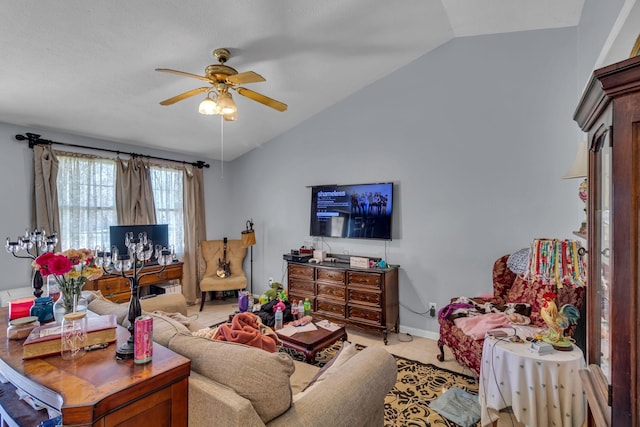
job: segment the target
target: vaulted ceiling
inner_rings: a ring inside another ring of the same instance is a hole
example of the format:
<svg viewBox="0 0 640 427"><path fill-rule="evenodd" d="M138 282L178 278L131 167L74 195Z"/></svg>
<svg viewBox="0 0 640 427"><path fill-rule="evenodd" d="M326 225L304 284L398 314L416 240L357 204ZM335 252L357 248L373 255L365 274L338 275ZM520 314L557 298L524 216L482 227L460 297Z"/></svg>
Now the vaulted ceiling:
<svg viewBox="0 0 640 427"><path fill-rule="evenodd" d="M159 101L202 86L203 82L191 78L156 72L155 68L169 68L203 76L206 65L218 63L211 51L224 46L232 53L227 64L240 72L252 70L263 76L267 81L241 85L288 104L288 111L280 112L232 92L238 108L238 121L224 123L224 160L231 160L264 143L381 78L456 37L573 26L579 22L584 0L405 0L399 1L363 0L249 0L235 1L203 0L148 0L126 1L61 0L56 2L0 0L4 17L0 32L3 57L0 73L0 121L217 159L220 155L220 117L198 114L198 105L205 95L199 94L169 106L160 106Z"/></svg>

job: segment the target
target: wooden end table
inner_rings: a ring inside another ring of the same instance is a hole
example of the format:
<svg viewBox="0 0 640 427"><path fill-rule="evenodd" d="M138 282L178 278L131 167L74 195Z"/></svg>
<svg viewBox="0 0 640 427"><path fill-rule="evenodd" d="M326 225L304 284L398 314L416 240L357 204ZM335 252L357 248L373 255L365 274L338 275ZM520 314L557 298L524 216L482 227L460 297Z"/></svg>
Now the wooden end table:
<svg viewBox="0 0 640 427"><path fill-rule="evenodd" d="M156 343L153 344L153 361L137 366L132 359L121 361L115 360L115 351L118 345L127 340L130 335L127 329L117 325L117 343L112 343L106 348L87 352L82 358L70 362L56 356L23 360L22 340L8 340L4 328L0 328L0 373L16 387L21 389L62 414L64 425L82 426L139 425L186 427L188 419L188 381L190 373L190 360ZM0 425L17 425L8 412L8 405L0 404ZM8 306L0 309L0 323L8 324Z"/></svg>
<svg viewBox="0 0 640 427"><path fill-rule="evenodd" d="M315 355L320 351L332 345L339 340L343 341L347 340L347 335L345 325L341 325L335 332L318 326L315 331L301 332L297 333L291 336L287 336L276 333L285 347L293 349L302 353L305 355L305 361L312 365L315 361Z"/></svg>

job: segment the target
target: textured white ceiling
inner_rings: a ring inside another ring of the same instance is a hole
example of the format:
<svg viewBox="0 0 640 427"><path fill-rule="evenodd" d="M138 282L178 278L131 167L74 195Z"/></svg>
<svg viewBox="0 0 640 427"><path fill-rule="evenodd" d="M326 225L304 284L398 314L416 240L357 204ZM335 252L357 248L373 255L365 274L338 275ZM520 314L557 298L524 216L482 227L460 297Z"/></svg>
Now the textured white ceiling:
<svg viewBox="0 0 640 427"><path fill-rule="evenodd" d="M220 117L200 115L197 111L202 94L163 108L159 101L203 85L198 80L153 71L157 68L171 68L202 75L206 66L217 62L212 55L214 48L227 47L233 54L228 64L240 72L254 70L268 81L244 86L290 105L286 112L278 112L232 92L238 106L238 121L224 123L224 160L231 160L269 140L455 37L578 25L584 0L404 0L396 2L376 0L245 0L241 1L197 0L119 0L103 1L83 0L47 2L32 0L1 0L3 20L0 30L2 61L0 68L0 121L82 135L211 158L220 159Z"/></svg>

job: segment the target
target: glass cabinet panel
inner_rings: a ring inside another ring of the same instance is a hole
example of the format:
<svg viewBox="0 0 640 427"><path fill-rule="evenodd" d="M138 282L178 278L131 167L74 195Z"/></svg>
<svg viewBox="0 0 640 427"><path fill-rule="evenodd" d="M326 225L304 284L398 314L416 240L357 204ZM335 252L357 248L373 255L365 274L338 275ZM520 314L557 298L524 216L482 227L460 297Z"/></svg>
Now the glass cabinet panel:
<svg viewBox="0 0 640 427"><path fill-rule="evenodd" d="M611 358L610 335L609 325L610 321L610 304L609 304L612 275L611 266L611 259L612 255L611 248L612 239L611 208L612 179L611 175L612 165L611 145L609 141L609 132L605 132L597 141L599 176L598 202L599 206L598 218L599 228L597 236L600 270L598 289L600 320L600 353L599 364L604 374L611 384L611 367L610 362Z"/></svg>

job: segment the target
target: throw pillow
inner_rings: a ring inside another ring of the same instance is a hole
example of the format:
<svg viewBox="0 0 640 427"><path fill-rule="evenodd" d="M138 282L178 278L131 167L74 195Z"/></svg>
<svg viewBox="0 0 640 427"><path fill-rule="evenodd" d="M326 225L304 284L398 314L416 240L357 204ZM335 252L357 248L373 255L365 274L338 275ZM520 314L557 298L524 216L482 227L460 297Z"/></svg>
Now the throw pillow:
<svg viewBox="0 0 640 427"><path fill-rule="evenodd" d="M507 260L507 265L510 270L516 274L521 275L525 273L528 268L529 256L530 248L524 248L511 254Z"/></svg>

